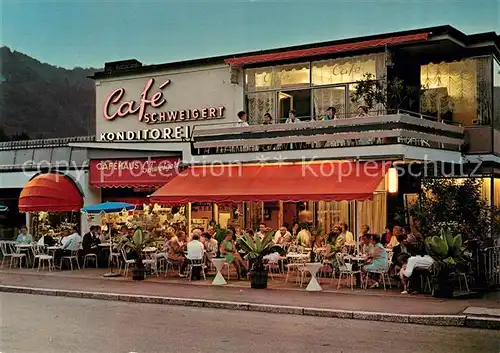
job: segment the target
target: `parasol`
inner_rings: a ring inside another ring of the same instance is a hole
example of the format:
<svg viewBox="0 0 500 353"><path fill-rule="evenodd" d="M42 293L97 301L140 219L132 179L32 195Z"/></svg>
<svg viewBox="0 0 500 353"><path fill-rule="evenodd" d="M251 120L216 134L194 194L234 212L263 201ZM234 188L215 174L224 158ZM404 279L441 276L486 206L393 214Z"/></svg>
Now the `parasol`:
<svg viewBox="0 0 500 353"><path fill-rule="evenodd" d="M81 211L88 214L101 214L120 213L120 212L133 210L135 209L135 205L127 203L121 202L106 202L98 204L82 208ZM110 231L110 255L108 260L111 272L104 274L104 277L117 277L121 275L118 273L113 273L112 258L112 248L113 244L111 240L111 227L109 227Z"/></svg>

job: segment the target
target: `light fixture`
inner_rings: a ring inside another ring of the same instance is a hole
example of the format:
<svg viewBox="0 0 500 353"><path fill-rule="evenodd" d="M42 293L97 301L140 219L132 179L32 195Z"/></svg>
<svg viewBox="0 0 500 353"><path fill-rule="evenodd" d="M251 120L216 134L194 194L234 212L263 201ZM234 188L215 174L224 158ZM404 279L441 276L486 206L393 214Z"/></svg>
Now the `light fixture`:
<svg viewBox="0 0 500 353"><path fill-rule="evenodd" d="M390 168L388 171L388 192L391 193L397 193L398 191L398 172L396 168Z"/></svg>

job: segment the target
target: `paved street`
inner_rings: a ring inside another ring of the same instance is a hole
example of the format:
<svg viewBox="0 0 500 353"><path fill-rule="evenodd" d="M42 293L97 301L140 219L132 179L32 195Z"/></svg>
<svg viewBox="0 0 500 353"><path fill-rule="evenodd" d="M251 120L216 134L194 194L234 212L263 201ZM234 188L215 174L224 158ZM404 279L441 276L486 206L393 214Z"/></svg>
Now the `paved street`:
<svg viewBox="0 0 500 353"><path fill-rule="evenodd" d="M1 293L1 316L2 324L0 353L31 352L43 353L116 352L135 352L139 353L154 352L257 352L262 353L275 352L358 352L383 353L400 352L464 352L500 352L500 331L445 327L431 327L415 325L333 319L197 308L177 307L68 298Z"/></svg>

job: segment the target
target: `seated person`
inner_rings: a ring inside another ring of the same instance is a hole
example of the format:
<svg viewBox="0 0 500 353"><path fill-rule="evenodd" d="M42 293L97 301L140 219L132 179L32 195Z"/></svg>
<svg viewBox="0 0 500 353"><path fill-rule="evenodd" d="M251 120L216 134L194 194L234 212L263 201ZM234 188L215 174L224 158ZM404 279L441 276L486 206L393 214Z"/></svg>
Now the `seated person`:
<svg viewBox="0 0 500 353"><path fill-rule="evenodd" d="M392 235L389 242L384 246L388 249L392 249L397 246L399 245L399 240L403 233L403 231L401 227L399 226L394 226L393 230Z"/></svg>
<svg viewBox="0 0 500 353"><path fill-rule="evenodd" d="M55 252L54 261L56 263L60 262L61 256L71 256L73 252L80 250L81 248L82 239L75 228L73 228L73 232L70 234L71 230L67 228L63 230L63 234L62 247Z"/></svg>
<svg viewBox="0 0 500 353"><path fill-rule="evenodd" d="M407 255L406 257L402 258L403 264L400 273L400 279L403 286L403 290L401 294L408 294L409 292L408 287L408 283L407 279L411 278L415 270L428 270L434 261L431 257L427 255L421 256L411 256Z"/></svg>
<svg viewBox="0 0 500 353"><path fill-rule="evenodd" d="M218 243L216 239L213 239L211 234L207 232L202 234L201 242L203 243L205 249L205 253L206 265L209 266L212 259L217 257L218 247Z"/></svg>
<svg viewBox="0 0 500 353"><path fill-rule="evenodd" d="M48 247L53 246L57 243L56 242L53 237L54 233L53 230L49 230L49 231L46 235L42 235L39 240L38 239L37 245L42 246L46 246Z"/></svg>
<svg viewBox="0 0 500 353"><path fill-rule="evenodd" d="M292 237L291 233L287 230L286 226L282 225L279 230L275 232L274 242L278 245L285 247L291 243L292 241Z"/></svg>
<svg viewBox="0 0 500 353"><path fill-rule="evenodd" d="M97 247L100 242L97 230L101 228L98 226L90 226L90 231L83 236L82 244L83 252L84 255L91 254L97 254L99 251L98 247Z"/></svg>
<svg viewBox="0 0 500 353"><path fill-rule="evenodd" d="M356 242L353 233L349 231L349 229L348 225L344 222L340 225L342 231L341 234L344 237L345 241L345 245L349 247L354 247L356 246Z"/></svg>
<svg viewBox="0 0 500 353"><path fill-rule="evenodd" d="M32 235L29 234L26 226L22 226L19 234L16 239L17 244L18 243L25 244L30 244L33 242L33 238Z"/></svg>
<svg viewBox="0 0 500 353"><path fill-rule="evenodd" d="M200 241L200 237L197 232L193 232L192 240L187 244L187 253L186 257L189 263L194 263L201 264L204 258L204 254L205 250L203 245ZM200 267L192 267L192 273L191 278L198 280L200 279Z"/></svg>
<svg viewBox="0 0 500 353"><path fill-rule="evenodd" d="M188 262L184 254L186 235L184 231L178 231L177 236L170 239L165 246L167 251L167 260L173 263L180 265L180 276L181 278L185 277L184 272L188 264Z"/></svg>
<svg viewBox="0 0 500 353"><path fill-rule="evenodd" d="M225 259L228 264L233 264L237 272L238 280L245 277L247 272L246 266L243 260L237 250L234 244L233 239L234 234L232 229L228 229L226 237L220 245L220 253Z"/></svg>
<svg viewBox="0 0 500 353"><path fill-rule="evenodd" d="M362 267L362 271L364 272L366 281L369 281L368 273L372 271L382 271L387 269L387 263L388 259L386 250L380 242L380 239L378 235L372 234L370 237L370 243L374 249L373 253L367 256L366 259L367 264ZM375 288L379 287L378 281L374 281L370 288Z"/></svg>

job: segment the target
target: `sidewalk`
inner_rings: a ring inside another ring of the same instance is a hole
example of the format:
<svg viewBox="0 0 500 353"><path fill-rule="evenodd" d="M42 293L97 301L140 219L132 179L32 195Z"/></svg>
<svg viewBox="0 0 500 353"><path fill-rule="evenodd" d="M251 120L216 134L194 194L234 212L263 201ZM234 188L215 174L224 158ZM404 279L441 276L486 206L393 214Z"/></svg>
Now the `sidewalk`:
<svg viewBox="0 0 500 353"><path fill-rule="evenodd" d="M152 277L145 281L136 282L122 277L114 278L102 278L103 270L87 269L82 271L68 272L38 273L31 270L0 270L0 291L8 291L28 293L96 298L96 293L101 294L103 299L152 302L147 297L155 297L160 303L205 306L204 302L232 303L236 306L251 306L280 307L285 311L284 307L295 308L286 313L305 314L304 310L313 308L324 312L324 316L356 318L356 313L394 315L405 316L397 319L398 322L407 322L409 315L426 316L453 316L460 321L465 321L465 310L469 309L468 313L498 313L500 308L499 293L489 293L484 299L450 300L437 299L427 296L401 296L398 291L370 290L359 290L351 291L347 289L336 291L310 293L302 289L283 289L251 290L247 281L230 281L228 286L216 287L209 285L210 281L202 282L188 282L184 280ZM180 299L177 301L160 301L161 298ZM86 292L73 295L69 292ZM497 316L493 321L500 321ZM231 308L227 304L223 308Z"/></svg>

